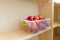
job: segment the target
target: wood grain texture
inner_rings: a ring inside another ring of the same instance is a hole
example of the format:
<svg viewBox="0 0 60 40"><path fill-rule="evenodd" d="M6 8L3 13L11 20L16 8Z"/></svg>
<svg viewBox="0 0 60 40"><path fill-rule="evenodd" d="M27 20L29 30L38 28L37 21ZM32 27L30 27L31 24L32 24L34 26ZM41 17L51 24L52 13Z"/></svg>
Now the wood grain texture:
<svg viewBox="0 0 60 40"><path fill-rule="evenodd" d="M38 35L40 36L40 40L52 40L52 30L50 30L46 32L41 34L42 35Z"/></svg>
<svg viewBox="0 0 60 40"><path fill-rule="evenodd" d="M58 15L60 11L60 4L54 3L54 21L59 22L60 22L60 20L58 20Z"/></svg>
<svg viewBox="0 0 60 40"><path fill-rule="evenodd" d="M54 29L54 33L53 40L60 40L60 34L57 33L57 29L59 27L57 27L55 28Z"/></svg>
<svg viewBox="0 0 60 40"><path fill-rule="evenodd" d="M46 18L51 18L51 26L52 26L53 18L52 18L52 3L51 2L50 3L48 1L45 1L45 2L41 2L41 5L39 5L39 9L38 10L39 10L39 15L43 16L43 17L46 17ZM53 29L52 29L46 32L41 34L39 37L40 37L40 40L53 40ZM43 1L43 0L42 0ZM40 2L40 1L39 2Z"/></svg>
<svg viewBox="0 0 60 40"><path fill-rule="evenodd" d="M47 2L48 3L45 3L41 5L39 5L39 15L42 15L44 17L48 17L52 18L52 4Z"/></svg>
<svg viewBox="0 0 60 40"><path fill-rule="evenodd" d="M60 11L56 9L59 8L60 8L60 4L58 4L54 3L54 20L55 24L54 22L54 28L53 33L54 31L53 36L53 40L60 40L60 34L57 33L57 29L59 25L60 27L60 21L57 20L58 11Z"/></svg>

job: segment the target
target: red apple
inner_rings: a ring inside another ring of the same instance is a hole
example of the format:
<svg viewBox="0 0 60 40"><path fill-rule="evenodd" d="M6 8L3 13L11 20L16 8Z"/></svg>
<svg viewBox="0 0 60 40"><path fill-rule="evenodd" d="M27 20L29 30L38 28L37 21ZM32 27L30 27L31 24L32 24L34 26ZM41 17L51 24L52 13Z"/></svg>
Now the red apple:
<svg viewBox="0 0 60 40"><path fill-rule="evenodd" d="M32 21L33 19L33 17L32 16L29 16L28 15L27 20Z"/></svg>
<svg viewBox="0 0 60 40"><path fill-rule="evenodd" d="M39 20L39 17L38 16L34 16L33 19L34 20Z"/></svg>
<svg viewBox="0 0 60 40"><path fill-rule="evenodd" d="M42 19L44 18L42 16L38 16L40 21Z"/></svg>
<svg viewBox="0 0 60 40"><path fill-rule="evenodd" d="M36 28L31 30L31 33L37 33L39 30L37 26Z"/></svg>
<svg viewBox="0 0 60 40"><path fill-rule="evenodd" d="M30 32L30 29L26 27L23 27L22 30L24 30L26 32Z"/></svg>
<svg viewBox="0 0 60 40"><path fill-rule="evenodd" d="M36 22L31 22L31 29L35 29L36 27Z"/></svg>
<svg viewBox="0 0 60 40"><path fill-rule="evenodd" d="M27 28L28 27L23 27L22 30L26 30Z"/></svg>

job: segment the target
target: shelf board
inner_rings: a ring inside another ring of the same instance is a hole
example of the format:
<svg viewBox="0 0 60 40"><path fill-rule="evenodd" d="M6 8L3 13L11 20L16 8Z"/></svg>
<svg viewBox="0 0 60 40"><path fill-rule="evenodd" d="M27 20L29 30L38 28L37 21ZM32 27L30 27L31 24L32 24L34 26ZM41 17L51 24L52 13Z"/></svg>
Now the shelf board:
<svg viewBox="0 0 60 40"><path fill-rule="evenodd" d="M5 40L3 39L10 40L24 40L29 39L36 36L45 32L51 29L51 27L47 27L45 30L39 31L39 32L34 34L30 33L27 33L19 29L20 30L15 30L6 32L0 33L0 40L2 39Z"/></svg>
<svg viewBox="0 0 60 40"><path fill-rule="evenodd" d="M54 28L58 27L59 25L60 27L60 23L58 22L54 22L53 27Z"/></svg>

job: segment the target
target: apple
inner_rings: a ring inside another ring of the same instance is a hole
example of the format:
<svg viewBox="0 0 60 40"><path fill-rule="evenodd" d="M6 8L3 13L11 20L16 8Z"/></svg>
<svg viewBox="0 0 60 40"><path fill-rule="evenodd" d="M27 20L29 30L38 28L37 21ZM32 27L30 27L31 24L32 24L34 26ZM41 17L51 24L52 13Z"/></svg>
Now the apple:
<svg viewBox="0 0 60 40"><path fill-rule="evenodd" d="M40 26L41 23L37 21L36 23L39 30L40 30L40 28L41 24Z"/></svg>
<svg viewBox="0 0 60 40"><path fill-rule="evenodd" d="M37 33L39 30L37 26L35 29L35 33Z"/></svg>
<svg viewBox="0 0 60 40"><path fill-rule="evenodd" d="M45 25L48 26L49 26L50 23L49 22L45 22Z"/></svg>
<svg viewBox="0 0 60 40"><path fill-rule="evenodd" d="M28 15L27 20L32 21L33 19L33 17L32 16L29 16Z"/></svg>
<svg viewBox="0 0 60 40"><path fill-rule="evenodd" d="M23 24L24 27L28 27L28 23L24 21Z"/></svg>
<svg viewBox="0 0 60 40"><path fill-rule="evenodd" d="M46 27L46 25L40 22L36 22L37 26L39 30L44 30Z"/></svg>
<svg viewBox="0 0 60 40"><path fill-rule="evenodd" d="M50 22L49 24L49 21L43 21L41 22L47 26L49 26Z"/></svg>
<svg viewBox="0 0 60 40"><path fill-rule="evenodd" d="M28 26L32 29L35 29L36 27L36 23L37 22L33 21L31 23L30 21L30 26Z"/></svg>
<svg viewBox="0 0 60 40"><path fill-rule="evenodd" d="M34 16L33 19L34 20L39 20L39 17L38 16Z"/></svg>
<svg viewBox="0 0 60 40"><path fill-rule="evenodd" d="M39 31L37 26L36 28L31 30L32 33L37 33Z"/></svg>
<svg viewBox="0 0 60 40"><path fill-rule="evenodd" d="M27 28L28 27L23 27L22 30L26 30Z"/></svg>
<svg viewBox="0 0 60 40"><path fill-rule="evenodd" d="M43 30L47 27L46 26L44 23L41 27L40 25L40 29Z"/></svg>
<svg viewBox="0 0 60 40"><path fill-rule="evenodd" d="M26 32L31 32L30 28L26 27L23 27L22 30L24 30Z"/></svg>
<svg viewBox="0 0 60 40"><path fill-rule="evenodd" d="M27 27L26 32L30 32L32 31L28 28Z"/></svg>
<svg viewBox="0 0 60 40"><path fill-rule="evenodd" d="M31 24L32 28L36 28L36 24L37 26L36 22L32 22Z"/></svg>
<svg viewBox="0 0 60 40"><path fill-rule="evenodd" d="M40 21L42 19L44 18L42 16L38 16Z"/></svg>

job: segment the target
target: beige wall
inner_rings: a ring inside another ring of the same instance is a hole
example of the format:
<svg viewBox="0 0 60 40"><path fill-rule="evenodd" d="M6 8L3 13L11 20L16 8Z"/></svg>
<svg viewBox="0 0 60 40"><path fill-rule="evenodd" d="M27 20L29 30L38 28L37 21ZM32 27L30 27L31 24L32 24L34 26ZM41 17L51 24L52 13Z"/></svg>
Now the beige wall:
<svg viewBox="0 0 60 40"><path fill-rule="evenodd" d="M36 3L24 1L22 0L18 1L18 0L13 1L15 0L11 1L13 0L6 1L8 0L3 1L3 0L2 1L0 0L0 32L3 31L14 29L20 28L19 27L19 23L20 19L27 17L25 16L33 15L31 16L39 14L38 13L38 5Z"/></svg>

